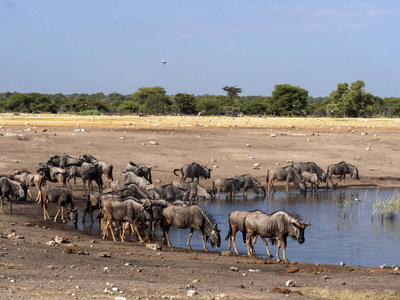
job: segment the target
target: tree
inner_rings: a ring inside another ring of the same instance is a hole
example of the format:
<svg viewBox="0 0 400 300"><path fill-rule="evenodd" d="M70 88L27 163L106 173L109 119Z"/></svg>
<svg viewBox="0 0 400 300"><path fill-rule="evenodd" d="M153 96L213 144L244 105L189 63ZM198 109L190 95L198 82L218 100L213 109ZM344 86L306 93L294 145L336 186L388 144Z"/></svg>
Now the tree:
<svg viewBox="0 0 400 300"><path fill-rule="evenodd" d="M302 88L293 86L289 84L280 84L275 86L275 88L271 95L271 100L273 104L273 111L279 115L300 115L305 113L303 111L307 108L308 91Z"/></svg>
<svg viewBox="0 0 400 300"><path fill-rule="evenodd" d="M210 95L205 95L198 100L197 107L197 111L206 115L218 115L219 113L219 108L217 102L212 99Z"/></svg>
<svg viewBox="0 0 400 300"><path fill-rule="evenodd" d="M232 99L237 98L239 93L242 93L242 89L235 86L226 86L222 88L226 93L227 91L227 96Z"/></svg>
<svg viewBox="0 0 400 300"><path fill-rule="evenodd" d="M378 104L375 99L373 95L365 91L365 83L361 80L357 80L349 85L346 83L338 83L336 90L332 91L328 99L328 103L327 109L329 109L331 114L344 117L356 117L369 115L373 114L376 109Z"/></svg>
<svg viewBox="0 0 400 300"><path fill-rule="evenodd" d="M169 97L165 95L159 94L155 94L147 97L144 104L140 106L140 111L149 114L166 114L170 109L171 101Z"/></svg>
<svg viewBox="0 0 400 300"><path fill-rule="evenodd" d="M147 98L153 95L166 95L166 92L164 88L157 86L153 86L155 87L144 87L138 88L138 90L137 91L133 93L133 100L137 102L139 104L143 104L145 103Z"/></svg>
<svg viewBox="0 0 400 300"><path fill-rule="evenodd" d="M194 95L182 93L177 93L172 99L172 104L173 102L172 108L176 110L178 114L182 113L187 114L194 114L196 111L196 99Z"/></svg>

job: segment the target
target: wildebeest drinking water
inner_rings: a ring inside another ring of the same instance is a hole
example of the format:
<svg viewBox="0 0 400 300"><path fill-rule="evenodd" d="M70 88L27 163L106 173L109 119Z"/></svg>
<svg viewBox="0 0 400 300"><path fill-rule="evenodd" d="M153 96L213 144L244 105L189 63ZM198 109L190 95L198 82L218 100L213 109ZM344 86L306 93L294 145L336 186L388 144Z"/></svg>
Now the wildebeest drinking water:
<svg viewBox="0 0 400 300"><path fill-rule="evenodd" d="M337 164L332 164L328 166L327 173L327 185L328 187L329 181L329 179L334 187L338 185L343 178L343 180L345 185L345 180L346 174L351 174L351 177L356 180L360 180L359 175L358 169L354 166L343 161ZM339 182L338 181L335 185L332 180L332 175L336 175L340 177Z"/></svg>
<svg viewBox="0 0 400 300"><path fill-rule="evenodd" d="M168 233L171 225L177 228L182 229L190 228L190 232L187 244L188 249L191 249L190 241L195 229L200 234L203 244L204 251L208 251L205 243L204 236L205 234L207 240L209 239L212 246L220 247L220 241L221 243L220 232L217 227L217 224L213 224L203 209L196 205L186 206L179 206L171 205L163 209L163 218L161 224L163 231L163 243L167 242L168 246L171 246Z"/></svg>
<svg viewBox="0 0 400 300"><path fill-rule="evenodd" d="M210 173L212 169L207 167L207 166L204 167L200 165L195 162L191 163L193 164L188 164L183 166L182 168L176 169L173 171L176 176L180 176L175 172L180 171L182 175L181 181L185 181L187 177L188 178L192 178L192 181L194 181L194 178L197 178L197 184L199 184L199 178L202 177L206 179L210 179Z"/></svg>
<svg viewBox="0 0 400 300"><path fill-rule="evenodd" d="M268 169L266 179L268 186L268 193L270 193L271 186L273 188L274 192L276 191L274 186L273 184L275 180L281 181L285 181L287 182L285 190L287 194L289 190L289 185L291 181L303 191L306 191L306 186L304 182L300 176L295 170L293 167L289 166L281 168L276 168Z"/></svg>
<svg viewBox="0 0 400 300"><path fill-rule="evenodd" d="M279 253L280 246L282 247L283 253L283 260L288 261L286 254L287 237L289 236L297 240L301 244L305 242L304 234L305 228L311 225L309 221L307 224L300 222L299 219L284 211L277 211L271 214L267 214L263 213L259 214L251 214L245 217L244 225L245 229L243 233L243 239L246 243L249 257L254 251L254 247L250 240L258 235L264 238L270 238L273 245L277 238L277 248L276 257L279 263L280 260ZM267 251L270 254L266 240L264 241ZM247 238L245 237L247 232Z"/></svg>
<svg viewBox="0 0 400 300"><path fill-rule="evenodd" d="M68 213L68 218L74 222L75 227L77 227L78 215L73 203L73 198L71 190L65 186L44 186L41 190L41 198L45 220L50 218L47 208L50 203L58 203L58 211L54 219L55 223L59 214L61 213L61 217L64 222L64 206Z"/></svg>
<svg viewBox="0 0 400 300"><path fill-rule="evenodd" d="M7 177L0 177L0 189L1 203L1 207L0 211L3 215L4 214L3 207L5 198L9 201L10 205L10 213L12 213L12 197L16 198L20 200L25 200L26 198L26 194L27 186L21 183L11 179Z"/></svg>
<svg viewBox="0 0 400 300"><path fill-rule="evenodd" d="M54 155L52 158L51 156L47 163L52 166L62 168L64 168L72 166L81 166L82 164L82 160L70 157L69 155L64 155L58 156L60 155Z"/></svg>
<svg viewBox="0 0 400 300"><path fill-rule="evenodd" d="M243 191L243 197L247 197L247 191L251 189L252 190L257 194L262 194L265 198L266 194L266 193L265 189L259 181L252 176L248 174L243 174L245 175L235 175L227 178L232 178L243 182L243 187L242 185Z"/></svg>

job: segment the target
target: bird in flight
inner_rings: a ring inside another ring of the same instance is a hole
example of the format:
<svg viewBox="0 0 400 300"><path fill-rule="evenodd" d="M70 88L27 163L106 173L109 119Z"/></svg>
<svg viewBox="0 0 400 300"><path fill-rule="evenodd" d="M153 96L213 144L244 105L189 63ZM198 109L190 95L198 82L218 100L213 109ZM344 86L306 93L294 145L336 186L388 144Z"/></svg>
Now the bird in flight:
<svg viewBox="0 0 400 300"><path fill-rule="evenodd" d="M162 64L164 65L168 62L166 60L162 60Z"/></svg>

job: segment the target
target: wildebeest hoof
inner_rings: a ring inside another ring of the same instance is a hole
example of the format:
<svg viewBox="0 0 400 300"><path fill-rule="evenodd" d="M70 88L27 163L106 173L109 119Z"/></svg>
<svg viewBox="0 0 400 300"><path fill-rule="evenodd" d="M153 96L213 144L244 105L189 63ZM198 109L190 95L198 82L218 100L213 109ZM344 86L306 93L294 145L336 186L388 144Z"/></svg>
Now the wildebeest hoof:
<svg viewBox="0 0 400 300"><path fill-rule="evenodd" d="M278 256L277 261L279 263L282 261Z"/></svg>

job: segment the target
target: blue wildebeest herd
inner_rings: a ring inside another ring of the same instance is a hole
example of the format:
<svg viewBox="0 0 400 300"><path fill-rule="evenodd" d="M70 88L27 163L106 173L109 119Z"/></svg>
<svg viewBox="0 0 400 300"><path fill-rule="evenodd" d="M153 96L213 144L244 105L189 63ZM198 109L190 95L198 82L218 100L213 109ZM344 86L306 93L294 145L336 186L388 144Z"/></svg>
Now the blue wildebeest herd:
<svg viewBox="0 0 400 300"><path fill-rule="evenodd" d="M123 172L123 181L113 179L113 165L97 159L88 153L78 158L73 158L67 155L54 155L45 163L40 163L35 175L23 169L12 175L0 175L1 214L4 214L3 207L5 198L10 202L10 213L12 213L12 202L16 200L26 200L27 193L32 198L29 188L33 186L37 189L37 201L42 205L44 220L51 219L47 210L49 203L58 203L58 210L54 220L61 214L61 219L65 222L64 208L66 212L66 220L74 222L77 228L78 216L77 209L74 205L71 179L73 178L76 191L76 176L82 179L84 194L88 199L81 223L85 224L85 218L88 213L93 224L93 211L98 210L97 218L102 231L102 237L106 239L109 231L115 242L114 227L118 227L121 241L125 240L125 233L129 229L138 236L139 241L144 242L137 225L148 227L147 238L155 240L155 227L158 222L163 232L162 242L170 246L169 231L171 226L190 229L187 247L191 249L190 242L193 232L197 231L202 239L203 247L207 252L206 240L213 246L219 247L221 242L220 231L203 209L195 203L199 197L208 200L219 198L221 192L227 193L227 198L234 199L236 193L242 190L242 194L245 199L249 190L266 198L266 189L261 183L249 174L231 176L214 180L210 191L199 185L200 178L210 179L212 169L194 162L172 171L177 176L181 176L181 180L174 180L170 184L156 185L152 183L151 167L129 162ZM286 253L287 237L295 238L300 244L305 242L304 231L311 223L302 223L299 217L284 211L277 211L269 214L258 211L234 211L228 215L229 231L226 237L229 242L228 251L233 243L235 253L239 254L235 239L237 231L242 232L244 242L247 246L248 256L255 254L254 248L258 235L263 240L269 257L272 257L267 240L277 245L276 259L280 262L279 249L283 250L283 259L287 261ZM327 187L333 188L349 174L355 179L359 179L358 168L345 162L329 165L326 173L313 162L298 162L286 167L267 169L266 180L268 193L275 192L274 181L286 181L285 190L288 194L290 182L305 192L309 183L313 192L318 189L322 181ZM335 185L331 176L339 177L339 181ZM92 181L96 183L98 190L90 192L93 188ZM103 187L103 175L108 182L107 187ZM47 185L46 182L56 183ZM188 183L185 179L192 179Z"/></svg>

